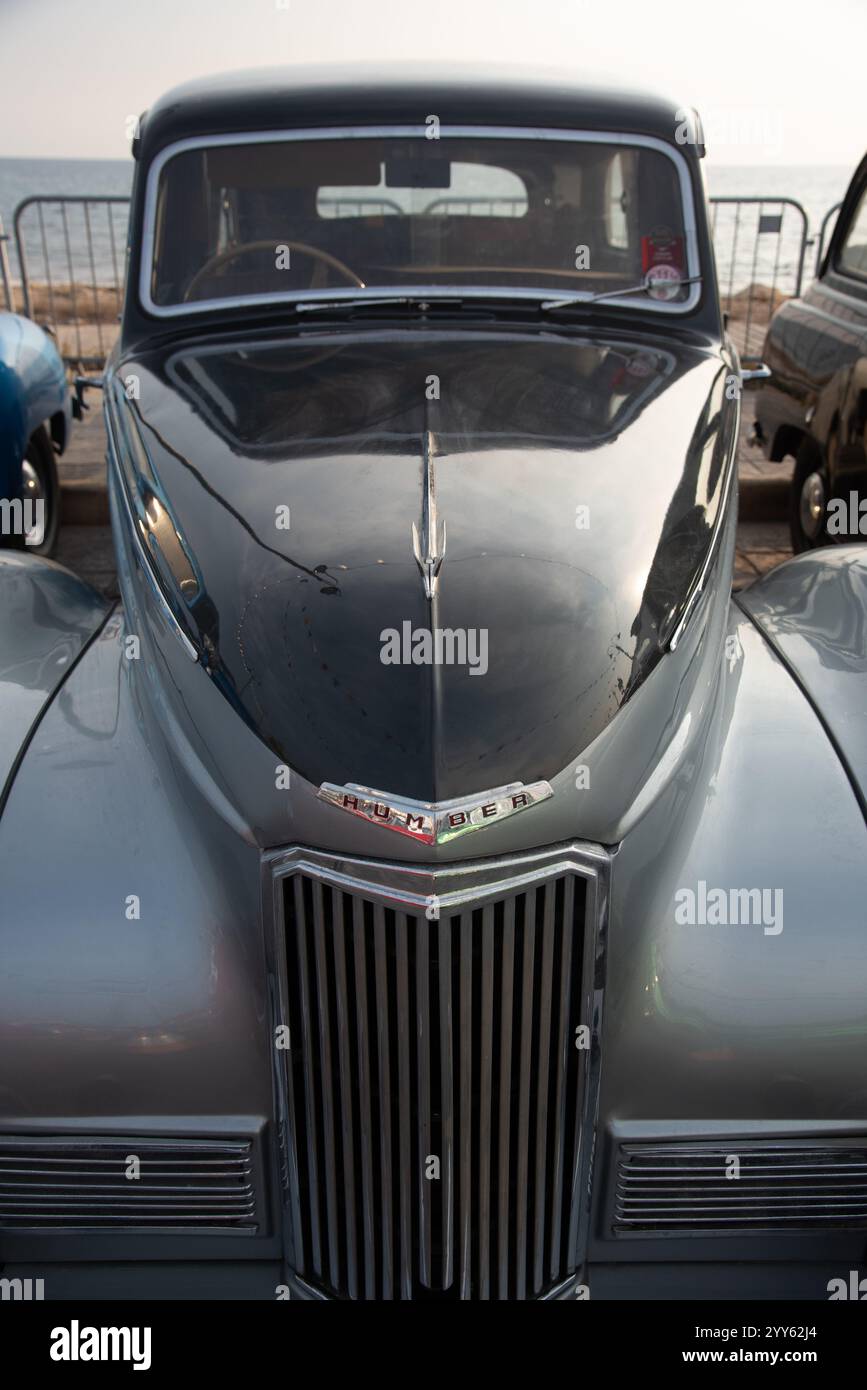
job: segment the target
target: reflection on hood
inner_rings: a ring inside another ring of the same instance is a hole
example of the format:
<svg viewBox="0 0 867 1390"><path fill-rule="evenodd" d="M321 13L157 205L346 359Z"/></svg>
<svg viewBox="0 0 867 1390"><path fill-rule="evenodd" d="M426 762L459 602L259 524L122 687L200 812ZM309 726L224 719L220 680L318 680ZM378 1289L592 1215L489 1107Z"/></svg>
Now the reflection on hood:
<svg viewBox="0 0 867 1390"><path fill-rule="evenodd" d="M696 349L515 334L376 331L269 342L231 342L147 355L136 363L142 386L135 417L152 478L199 584L187 610L209 670L238 711L281 758L312 781L354 782L425 800L443 800L511 782L550 778L596 736L659 660L706 555L722 494L727 445L721 425L723 362ZM485 634L485 674L459 657ZM425 546L439 563L431 598L425 593ZM427 663L424 634L453 658ZM394 632L407 659L382 660Z"/></svg>

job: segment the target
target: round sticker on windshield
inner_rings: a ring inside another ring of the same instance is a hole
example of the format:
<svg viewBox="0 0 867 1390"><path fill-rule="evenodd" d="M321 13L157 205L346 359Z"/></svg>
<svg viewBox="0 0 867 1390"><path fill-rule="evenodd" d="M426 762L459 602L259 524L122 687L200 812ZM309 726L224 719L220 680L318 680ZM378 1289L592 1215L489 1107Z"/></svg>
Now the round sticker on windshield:
<svg viewBox="0 0 867 1390"><path fill-rule="evenodd" d="M645 276L645 283L650 297L659 300L670 300L675 298L679 291L682 279L682 273L675 266L666 264L659 264L650 267Z"/></svg>

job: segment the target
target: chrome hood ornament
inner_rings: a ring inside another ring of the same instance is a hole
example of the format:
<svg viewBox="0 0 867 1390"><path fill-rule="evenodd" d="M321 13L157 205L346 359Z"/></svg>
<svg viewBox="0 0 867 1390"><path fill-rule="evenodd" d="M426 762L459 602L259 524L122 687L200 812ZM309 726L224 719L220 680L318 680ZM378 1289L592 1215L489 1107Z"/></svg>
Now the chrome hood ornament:
<svg viewBox="0 0 867 1390"><path fill-rule="evenodd" d="M426 597L430 600L436 595L439 575L446 549L446 526L444 520L440 525L437 516L435 478L434 467L434 441L430 429L424 432L423 461L423 478L421 536L416 523L412 524L413 553L423 577Z"/></svg>
<svg viewBox="0 0 867 1390"><path fill-rule="evenodd" d="M444 844L460 836L501 821L552 797L553 791L548 781L541 781L530 784L514 783L471 797L436 803L418 802L354 784L338 785L323 782L318 791L319 798L351 814L426 844Z"/></svg>

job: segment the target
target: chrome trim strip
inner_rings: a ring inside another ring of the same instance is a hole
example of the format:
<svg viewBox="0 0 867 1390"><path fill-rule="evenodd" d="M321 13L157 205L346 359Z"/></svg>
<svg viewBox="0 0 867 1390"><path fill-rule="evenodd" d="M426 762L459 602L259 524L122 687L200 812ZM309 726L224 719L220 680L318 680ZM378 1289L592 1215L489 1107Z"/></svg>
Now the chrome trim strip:
<svg viewBox="0 0 867 1390"><path fill-rule="evenodd" d="M426 137L426 125L414 125L343 127L254 132L187 138L166 146L152 161L147 178L142 236L142 254L139 279L139 300L146 312L158 318L188 316L230 308L339 298L333 290L300 291L294 294L236 296L169 306L157 306L149 294L153 270L158 178L169 159L185 151L226 146L306 140L323 140ZM503 138L574 142L655 149L671 159L677 170L683 205L688 277L700 275L695 204L686 159L677 149L657 137L610 132L577 131L531 127L441 125L439 138ZM483 297L500 292L504 286L476 287L408 284L394 287L394 297ZM675 304L664 301L642 302L642 308L654 314L686 314L696 307L702 290L696 284L685 301ZM509 289L509 297L520 299L551 299L551 286L541 289ZM635 307L635 298L614 296L604 302L617 307ZM381 297L382 287L370 287ZM352 297L358 297L358 288L352 287Z"/></svg>
<svg viewBox="0 0 867 1390"><path fill-rule="evenodd" d="M414 556L422 575L426 598L431 599L437 594L439 574L446 551L446 522L442 522L441 529L438 521L436 497L436 484L434 468L435 444L430 429L424 432L423 445L423 466L421 535L414 521L411 528Z"/></svg>
<svg viewBox="0 0 867 1390"><path fill-rule="evenodd" d="M187 656L196 663L200 660L200 652L185 632L173 610L154 570L151 559L140 535L121 470L119 449L111 412L112 408L108 393L106 392L104 410L108 443L108 456L113 474L113 480L120 497L137 557L163 618L182 646Z"/></svg>
<svg viewBox="0 0 867 1390"><path fill-rule="evenodd" d="M296 846L267 857L276 889L283 878L300 872L349 892L357 892L393 908L424 911L433 897L442 911L472 902L480 906L488 901L572 871L594 882L606 871L610 860L602 849L585 842L572 842L545 850L487 860L424 866L340 856Z"/></svg>
<svg viewBox="0 0 867 1390"><path fill-rule="evenodd" d="M729 504L737 470L737 443L739 436L741 412L741 398L739 393L736 403L736 415L732 446L728 464L728 471L712 538L703 564L692 591L688 597L682 616L668 643L668 650L675 650L693 615L704 591L719 548L728 513Z"/></svg>

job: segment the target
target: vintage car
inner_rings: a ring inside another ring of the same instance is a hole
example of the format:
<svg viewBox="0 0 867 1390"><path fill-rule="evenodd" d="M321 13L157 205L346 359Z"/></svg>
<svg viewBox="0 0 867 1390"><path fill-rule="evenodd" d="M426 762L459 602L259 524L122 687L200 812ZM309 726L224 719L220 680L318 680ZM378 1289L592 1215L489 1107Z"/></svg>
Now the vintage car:
<svg viewBox="0 0 867 1390"><path fill-rule="evenodd" d="M439 1300L829 1296L830 1281L862 1269L867 1221L867 737L867 551L850 546L799 557L732 599L741 367L722 326L702 179L700 127L673 102L543 77L296 69L195 82L164 97L144 116L136 139L128 279L120 339L102 380L121 604L112 608L67 572L23 554L3 563L0 872L0 1260L5 1278L42 1277L45 1297Z"/></svg>
<svg viewBox="0 0 867 1390"><path fill-rule="evenodd" d="M822 545L851 543L867 538L867 155L854 173L817 277L804 294L783 304L772 319L763 349L763 361L772 374L756 401L756 436L770 460L781 460L790 454L796 460L790 496L789 516L793 547L796 553Z"/></svg>
<svg viewBox="0 0 867 1390"><path fill-rule="evenodd" d="M0 547L27 547L33 554L50 555L55 550L60 522L60 492L55 455L63 452L70 434L71 404L63 363L51 338L30 319L8 312L0 312L0 513Z"/></svg>

